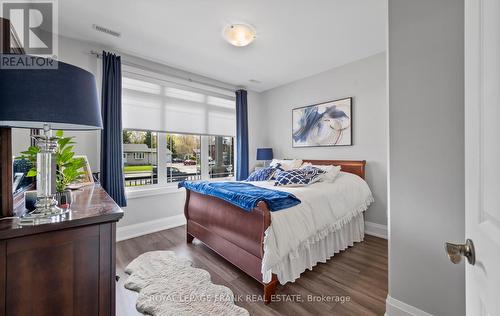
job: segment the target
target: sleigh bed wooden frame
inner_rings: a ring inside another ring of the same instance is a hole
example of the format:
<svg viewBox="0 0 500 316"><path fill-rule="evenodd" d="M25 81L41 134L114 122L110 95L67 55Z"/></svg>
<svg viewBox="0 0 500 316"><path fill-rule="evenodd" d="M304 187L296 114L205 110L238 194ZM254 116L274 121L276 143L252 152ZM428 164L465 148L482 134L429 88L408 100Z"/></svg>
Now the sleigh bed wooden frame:
<svg viewBox="0 0 500 316"><path fill-rule="evenodd" d="M187 222L187 242L191 243L196 238L231 263L263 285L263 294L264 302L268 304L276 290L278 283L277 277L273 274L271 282L265 284L262 280L261 266L263 255L263 249L264 233L271 223L271 214L265 202L261 201L253 211L247 212L238 207L218 198L191 191L186 189L185 215ZM364 179L366 161L334 160L302 160L306 162L310 162L316 165L333 165L340 166L342 171L355 174Z"/></svg>

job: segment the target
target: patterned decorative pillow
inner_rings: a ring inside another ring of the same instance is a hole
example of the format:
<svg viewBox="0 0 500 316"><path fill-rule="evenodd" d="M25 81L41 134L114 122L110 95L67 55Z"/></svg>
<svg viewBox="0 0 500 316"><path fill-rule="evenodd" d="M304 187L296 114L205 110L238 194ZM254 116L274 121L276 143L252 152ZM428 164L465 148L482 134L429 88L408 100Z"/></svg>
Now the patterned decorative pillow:
<svg viewBox="0 0 500 316"><path fill-rule="evenodd" d="M273 176L276 171L279 167L279 165L278 164L278 168L274 167L268 167L257 170L251 173L250 176L244 181L266 181L272 179Z"/></svg>
<svg viewBox="0 0 500 316"><path fill-rule="evenodd" d="M306 178L306 174L303 170L297 169L292 169L294 170L281 171L276 174L276 180L274 185L277 186L301 186L306 185L310 182L308 178Z"/></svg>
<svg viewBox="0 0 500 316"><path fill-rule="evenodd" d="M304 163L301 167L300 169L304 169L312 167L323 170L326 173L322 175L318 181L330 183L334 182L335 179L341 171L341 167L340 166L328 165L313 165L309 163Z"/></svg>
<svg viewBox="0 0 500 316"><path fill-rule="evenodd" d="M305 177L310 181L307 183L311 184L316 182L321 181L322 177L328 172L319 168L315 167L311 165L307 165L300 169L305 172Z"/></svg>

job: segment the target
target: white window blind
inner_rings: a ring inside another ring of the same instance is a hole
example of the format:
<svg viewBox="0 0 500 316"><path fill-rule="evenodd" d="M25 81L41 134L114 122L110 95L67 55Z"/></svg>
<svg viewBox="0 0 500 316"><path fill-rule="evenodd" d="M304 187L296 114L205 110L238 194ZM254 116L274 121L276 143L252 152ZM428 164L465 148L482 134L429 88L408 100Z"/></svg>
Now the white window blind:
<svg viewBox="0 0 500 316"><path fill-rule="evenodd" d="M139 130L151 130L163 132L169 132L208 135L235 136L235 98L232 91L215 88L195 83L177 83L163 75L130 67L124 67L122 71L122 121L124 129Z"/></svg>

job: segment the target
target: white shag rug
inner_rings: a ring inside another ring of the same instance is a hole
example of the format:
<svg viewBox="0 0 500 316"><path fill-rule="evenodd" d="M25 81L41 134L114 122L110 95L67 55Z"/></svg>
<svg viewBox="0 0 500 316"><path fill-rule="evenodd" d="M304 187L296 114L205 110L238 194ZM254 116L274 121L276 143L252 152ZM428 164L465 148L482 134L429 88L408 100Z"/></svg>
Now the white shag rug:
<svg viewBox="0 0 500 316"><path fill-rule="evenodd" d="M249 315L247 310L234 304L234 297L232 291L225 286L213 284L210 279L210 274L205 270L192 267L188 259L176 257L175 253L171 251L151 251L143 254L136 258L126 267L125 271L129 276L125 283L125 288L139 292L136 308L141 313L155 316L180 315Z"/></svg>

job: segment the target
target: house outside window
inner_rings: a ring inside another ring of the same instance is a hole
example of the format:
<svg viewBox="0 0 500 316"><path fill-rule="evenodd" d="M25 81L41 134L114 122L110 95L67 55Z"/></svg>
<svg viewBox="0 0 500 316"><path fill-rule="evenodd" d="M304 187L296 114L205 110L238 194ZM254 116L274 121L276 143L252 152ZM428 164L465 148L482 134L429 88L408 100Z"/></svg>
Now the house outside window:
<svg viewBox="0 0 500 316"><path fill-rule="evenodd" d="M234 176L234 163L235 103L233 91L214 91L209 87L196 87L182 86L171 82L162 75L124 65L122 73L123 137L124 172L126 187L134 187L152 185L164 185L185 180L202 180L230 178Z"/></svg>

